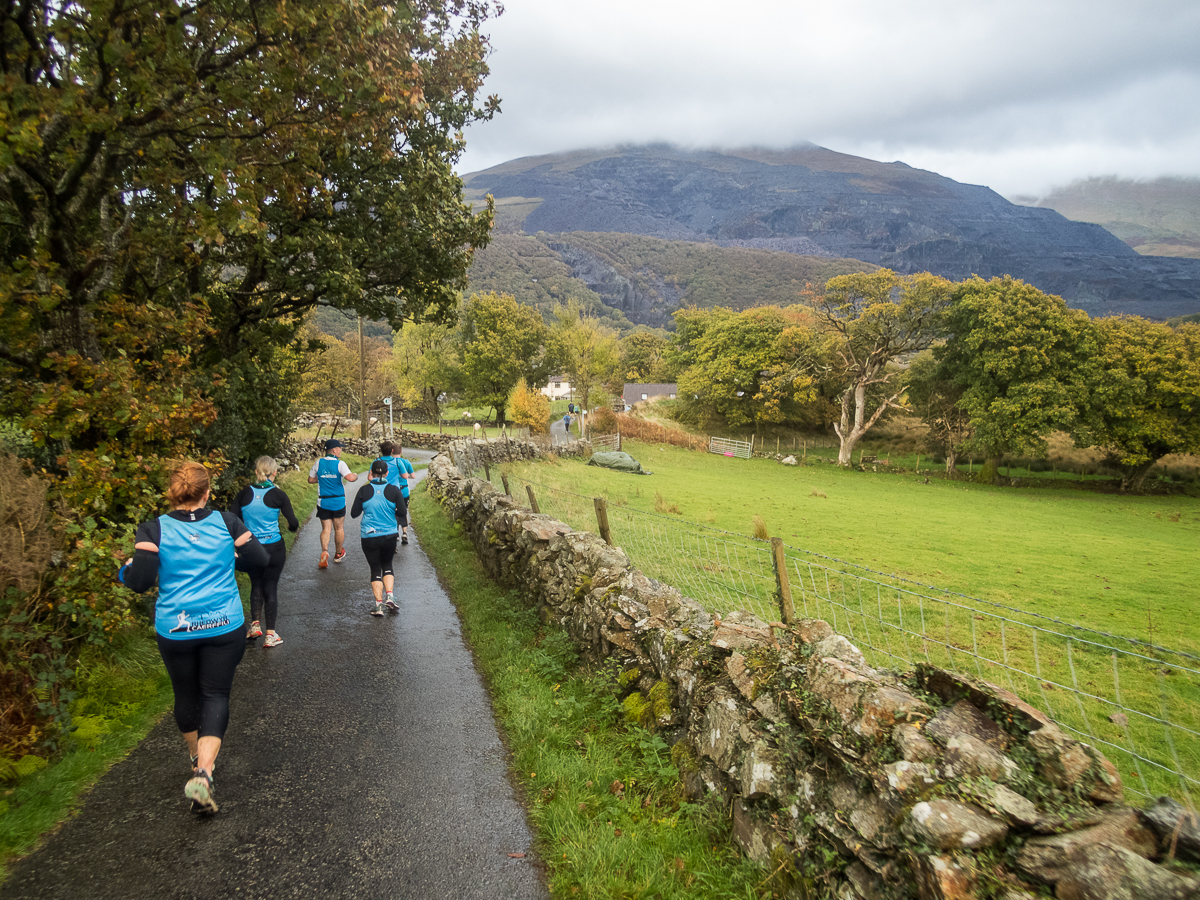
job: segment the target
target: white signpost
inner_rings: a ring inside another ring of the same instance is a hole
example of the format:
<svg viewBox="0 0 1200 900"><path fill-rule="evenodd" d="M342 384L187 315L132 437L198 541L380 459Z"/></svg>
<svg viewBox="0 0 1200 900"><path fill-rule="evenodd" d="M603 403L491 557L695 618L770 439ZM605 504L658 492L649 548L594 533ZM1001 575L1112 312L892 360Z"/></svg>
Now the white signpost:
<svg viewBox="0 0 1200 900"><path fill-rule="evenodd" d="M389 419L389 436L394 438L394 431L392 407L392 400L389 396L383 399L384 405L388 407Z"/></svg>

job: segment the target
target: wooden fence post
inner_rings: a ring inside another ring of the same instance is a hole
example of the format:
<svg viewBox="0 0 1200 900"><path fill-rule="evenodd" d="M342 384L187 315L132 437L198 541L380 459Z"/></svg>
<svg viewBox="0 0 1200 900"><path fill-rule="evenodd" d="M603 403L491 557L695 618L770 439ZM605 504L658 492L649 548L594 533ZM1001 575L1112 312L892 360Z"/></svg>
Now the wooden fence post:
<svg viewBox="0 0 1200 900"><path fill-rule="evenodd" d="M527 484L526 489L530 504L530 508L535 514L540 512L532 487L533 486Z"/></svg>
<svg viewBox="0 0 1200 900"><path fill-rule="evenodd" d="M483 463L485 474L486 479L490 484L491 480L490 471L490 467L486 459Z"/></svg>
<svg viewBox="0 0 1200 900"><path fill-rule="evenodd" d="M508 478L506 474L502 474L501 479L503 486L505 494L511 498L512 496L511 491L509 485Z"/></svg>
<svg viewBox="0 0 1200 900"><path fill-rule="evenodd" d="M774 536L771 541L774 565L780 604L780 610L783 622L788 625L792 624L795 618L786 561L784 553L782 540Z"/></svg>
<svg viewBox="0 0 1200 900"><path fill-rule="evenodd" d="M613 543L607 514L606 501L601 497L595 497L594 503L600 535L610 547Z"/></svg>

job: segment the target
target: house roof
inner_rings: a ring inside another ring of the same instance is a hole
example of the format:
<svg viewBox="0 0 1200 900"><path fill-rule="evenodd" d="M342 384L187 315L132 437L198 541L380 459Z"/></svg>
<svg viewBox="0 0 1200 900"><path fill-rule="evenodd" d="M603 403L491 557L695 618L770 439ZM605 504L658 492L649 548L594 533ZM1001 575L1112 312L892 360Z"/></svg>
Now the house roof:
<svg viewBox="0 0 1200 900"><path fill-rule="evenodd" d="M646 394L648 399L673 395L677 393L677 383L661 383L631 384L627 383L624 387L622 398L626 406L632 406L642 400L641 394Z"/></svg>

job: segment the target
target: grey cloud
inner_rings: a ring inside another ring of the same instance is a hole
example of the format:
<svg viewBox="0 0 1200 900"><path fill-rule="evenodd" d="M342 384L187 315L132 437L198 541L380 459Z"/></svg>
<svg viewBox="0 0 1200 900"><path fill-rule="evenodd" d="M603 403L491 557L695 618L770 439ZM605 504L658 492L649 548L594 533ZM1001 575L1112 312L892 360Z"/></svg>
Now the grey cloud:
<svg viewBox="0 0 1200 900"><path fill-rule="evenodd" d="M568 5L541 0L514 0L492 30L494 50L486 91L500 93L504 111L495 121L471 128L460 172L473 171L511 158L589 146L656 141L728 147L749 144L783 147L809 140L847 152L868 146L919 167L951 164L953 177L1024 193L1048 187L1045 179L1103 174L1200 174L1195 108L1200 108L1200 6L1191 2L1014 2L987 5L927 0L905 4L870 0L840 4L747 0L735 5L697 0L586 0Z"/></svg>

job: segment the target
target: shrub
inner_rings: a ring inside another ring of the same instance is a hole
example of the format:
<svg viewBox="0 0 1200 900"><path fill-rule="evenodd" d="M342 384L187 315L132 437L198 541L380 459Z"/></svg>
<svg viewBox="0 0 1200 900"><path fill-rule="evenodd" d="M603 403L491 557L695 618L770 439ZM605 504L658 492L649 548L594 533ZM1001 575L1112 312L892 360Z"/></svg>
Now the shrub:
<svg viewBox="0 0 1200 900"><path fill-rule="evenodd" d="M760 540L769 540L770 536L769 531L764 519L759 514L755 514L752 523L752 533L754 537Z"/></svg>
<svg viewBox="0 0 1200 900"><path fill-rule="evenodd" d="M611 408L602 406L590 415L588 421L592 434L613 434L617 432L619 427L616 415Z"/></svg>
<svg viewBox="0 0 1200 900"><path fill-rule="evenodd" d="M51 750L69 726L68 706L72 697L67 687L71 673L63 649L69 621L46 600L45 580L55 553L63 544L47 498L47 482L27 471L25 464L9 454L0 454L0 540L6 551L0 558L0 757L19 758L42 745Z"/></svg>
<svg viewBox="0 0 1200 900"><path fill-rule="evenodd" d="M539 392L530 388L525 379L521 378L513 388L508 399L508 406L512 421L518 425L528 427L531 432L540 434L549 432L550 404L548 398Z"/></svg>
<svg viewBox="0 0 1200 900"><path fill-rule="evenodd" d="M614 415L623 438L648 443L663 443L695 450L707 450L707 441L702 437L689 434L685 432L669 428L626 414Z"/></svg>
<svg viewBox="0 0 1200 900"><path fill-rule="evenodd" d="M677 504L668 502L661 493L656 492L654 501L655 511L660 513L682 515L682 512Z"/></svg>

